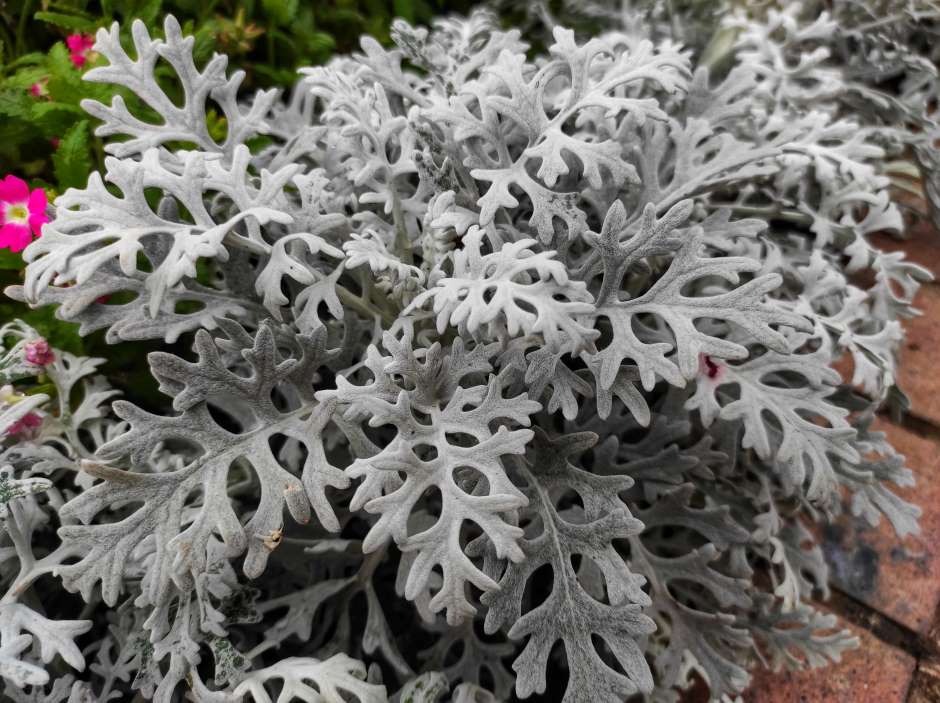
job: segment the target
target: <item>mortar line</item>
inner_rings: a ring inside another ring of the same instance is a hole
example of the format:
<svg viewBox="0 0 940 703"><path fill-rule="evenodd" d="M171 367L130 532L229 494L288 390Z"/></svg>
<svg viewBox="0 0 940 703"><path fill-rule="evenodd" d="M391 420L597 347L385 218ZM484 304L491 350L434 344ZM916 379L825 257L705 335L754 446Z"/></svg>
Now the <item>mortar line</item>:
<svg viewBox="0 0 940 703"><path fill-rule="evenodd" d="M940 441L940 426L933 421L919 414L915 411L910 411L901 415L900 422L894 423L908 430L922 438L931 440ZM890 416L882 414L881 416L887 420L893 422Z"/></svg>
<svg viewBox="0 0 940 703"><path fill-rule="evenodd" d="M937 700L935 694L937 689L931 685L931 679L937 682L938 678L936 670L932 672L925 666L933 663L935 668L939 661L927 654L917 660L917 665L908 687L907 695L905 698L905 703L913 703L915 695L921 693L928 695L932 695L933 700ZM921 697L921 701L926 700Z"/></svg>
<svg viewBox="0 0 940 703"><path fill-rule="evenodd" d="M930 650L925 638L909 628L851 595L833 586L831 598L828 602L832 610L845 620L866 631L879 641L889 646L900 650L913 658L914 665L903 696L904 703L911 703L911 698L917 690L916 684L921 663L926 658L930 656Z"/></svg>
<svg viewBox="0 0 940 703"><path fill-rule="evenodd" d="M915 658L919 662L921 656L929 651L925 638L910 628L833 585L831 598L825 603L847 621L868 632L880 641L890 646L903 651Z"/></svg>

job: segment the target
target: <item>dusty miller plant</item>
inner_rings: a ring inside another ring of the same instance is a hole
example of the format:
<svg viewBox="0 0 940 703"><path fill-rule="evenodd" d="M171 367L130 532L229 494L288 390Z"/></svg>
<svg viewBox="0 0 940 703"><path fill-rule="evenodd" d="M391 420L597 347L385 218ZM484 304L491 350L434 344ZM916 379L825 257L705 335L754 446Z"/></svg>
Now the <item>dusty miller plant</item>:
<svg viewBox="0 0 940 703"><path fill-rule="evenodd" d="M228 73L224 56L194 66L191 42L170 17L161 40L135 24L132 49L120 46L117 29L99 31L95 47L109 62L85 75L137 93L151 111L133 115L122 102L85 104L109 142L106 171L56 199L54 219L28 249L26 282L8 293L117 342L191 340L192 354L152 353L149 367L169 400L161 412L95 394L94 413L56 412L64 427L55 442L15 443L4 504L6 556L19 559L21 575L5 569L6 598L23 611L0 610L0 636L5 692L13 700L124 699L223 701L509 701L547 692L562 701L674 700L699 675L715 700L732 699L747 686L753 666L801 668L834 661L856 641L810 599L827 593L827 569L812 526L847 511L874 524L886 517L900 536L917 531L918 510L892 492L912 482L911 471L871 423L882 405L904 405L895 381L901 325L925 271L873 246L869 234L905 228L884 171L884 135L802 95L783 68L752 58L715 77L675 44L616 32L584 40L557 26L546 52L530 59L520 35L481 12L423 29L395 23L393 50L365 37L361 52L306 71L289 93L238 94L242 73ZM158 61L176 71L183 100L172 100L152 79ZM23 593L41 573L46 590L59 583L69 595L25 603ZM205 127L209 108L224 115L228 133L220 142ZM41 555L31 553L22 521L43 537ZM832 364L845 356L855 371L846 385Z"/></svg>
<svg viewBox="0 0 940 703"><path fill-rule="evenodd" d="M930 218L934 227L940 227L940 147L940 111L937 104L940 93L940 6L931 0L803 0L772 0L756 3L737 0L702 2L695 0L624 0L620 2L539 1L517 5L529 35L545 39L559 20L584 27L617 26L634 36L674 41L687 47L700 63L725 71L732 62L749 63L756 68L766 89L779 91L768 96L799 104L800 109L827 110L847 115L877 136L887 155L883 171L894 187L909 194L898 202L910 220ZM493 0L494 6L503 8L500 0Z"/></svg>
<svg viewBox="0 0 940 703"><path fill-rule="evenodd" d="M782 87L778 97L807 109L812 100L814 109L850 114L879 139L887 154L885 170L895 188L909 191L913 195L900 203L911 215L930 218L935 228L940 226L940 110L937 103L940 96L940 7L928 0L837 0L828 11L819 11L814 3L792 3L777 11L772 10L760 23L741 14L724 20L735 36L735 45L742 61L754 60L778 75L766 84ZM918 201L926 201L926 208L918 207Z"/></svg>

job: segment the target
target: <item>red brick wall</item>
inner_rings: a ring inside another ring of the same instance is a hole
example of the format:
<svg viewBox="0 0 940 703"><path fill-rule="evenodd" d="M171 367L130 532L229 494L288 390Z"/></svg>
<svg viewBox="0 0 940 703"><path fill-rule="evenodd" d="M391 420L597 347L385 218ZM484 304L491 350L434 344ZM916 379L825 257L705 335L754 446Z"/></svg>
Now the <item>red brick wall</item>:
<svg viewBox="0 0 940 703"><path fill-rule="evenodd" d="M900 542L885 519L873 530L846 516L822 532L822 541L832 568L834 597L825 606L840 615L861 639L861 647L847 654L838 665L797 674L758 673L750 690L743 696L745 703L940 703L940 505L940 282L923 286L916 303L924 314L906 324L907 333L898 382L912 399L912 413L899 425L880 418L878 429L886 431L894 446L905 455L918 485L901 493L922 508L921 534ZM905 250L907 258L931 270L940 280L940 232L921 226L910 241L899 243L885 237L875 243L887 250Z"/></svg>

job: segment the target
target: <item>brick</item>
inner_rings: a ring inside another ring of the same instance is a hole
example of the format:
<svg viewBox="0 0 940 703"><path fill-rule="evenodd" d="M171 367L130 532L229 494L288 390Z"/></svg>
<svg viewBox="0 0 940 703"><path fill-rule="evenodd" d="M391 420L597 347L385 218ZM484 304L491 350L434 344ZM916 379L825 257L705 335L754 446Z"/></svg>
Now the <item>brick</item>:
<svg viewBox="0 0 940 703"><path fill-rule="evenodd" d="M935 659L925 658L918 662L918 667L912 682L910 694L906 703L937 703L940 699L940 663Z"/></svg>
<svg viewBox="0 0 940 703"><path fill-rule="evenodd" d="M679 703L709 703L710 699L708 685L698 673L693 671L690 676L691 683L688 688L679 693Z"/></svg>
<svg viewBox="0 0 940 703"><path fill-rule="evenodd" d="M755 674L751 687L742 696L745 703L905 703L916 663L912 656L879 640L866 630L847 625L860 639L860 647L844 654L840 663L817 669L800 672L778 672L762 671Z"/></svg>
<svg viewBox="0 0 940 703"><path fill-rule="evenodd" d="M875 428L887 432L888 438L896 449L905 455L907 466L914 472L916 487L896 490L901 497L920 506L923 512L920 520L921 534L900 540L887 520L883 518L876 529L848 515L844 515L832 525L823 528L821 537L822 547L830 566L833 585L861 602L921 635L928 635L940 597L940 443L936 440L923 437L907 429L879 420Z"/></svg>
<svg viewBox="0 0 940 703"><path fill-rule="evenodd" d="M853 379L855 367L853 359L851 354L846 353L832 363L832 367L840 374L844 383L851 384Z"/></svg>
<svg viewBox="0 0 940 703"><path fill-rule="evenodd" d="M899 385L910 396L912 403L912 413L933 423L940 426L940 367L937 354L940 349L940 285L932 284L922 287L915 301L916 306L922 311L922 315L905 323L905 327L907 334L901 354L898 376Z"/></svg>
<svg viewBox="0 0 940 703"><path fill-rule="evenodd" d="M908 239L898 239L884 233L876 233L869 236L869 240L873 246L887 252L903 251L907 260L920 265L932 272L935 278L940 279L940 234L928 221L923 221L907 229Z"/></svg>

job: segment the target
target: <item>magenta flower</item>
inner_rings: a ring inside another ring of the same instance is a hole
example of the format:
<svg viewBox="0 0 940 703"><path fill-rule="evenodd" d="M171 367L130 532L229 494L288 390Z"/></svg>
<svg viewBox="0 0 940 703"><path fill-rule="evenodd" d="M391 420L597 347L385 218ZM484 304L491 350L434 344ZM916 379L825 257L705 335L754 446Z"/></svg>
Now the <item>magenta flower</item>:
<svg viewBox="0 0 940 703"><path fill-rule="evenodd" d="M31 96L38 99L43 98L48 96L47 84L47 80L45 78L30 85L29 92Z"/></svg>
<svg viewBox="0 0 940 703"><path fill-rule="evenodd" d="M29 341L25 346L25 358L28 363L39 366L45 366L51 363L55 360L55 355L48 342L44 339L40 339Z"/></svg>
<svg viewBox="0 0 940 703"><path fill-rule="evenodd" d="M722 367L709 356L701 353L699 361L699 372L710 379L715 380L721 375Z"/></svg>
<svg viewBox="0 0 940 703"><path fill-rule="evenodd" d="M95 40L93 36L88 34L72 34L67 37L65 41L70 53L70 59L76 68L81 68L91 59L93 54L92 50Z"/></svg>
<svg viewBox="0 0 940 703"><path fill-rule="evenodd" d="M42 421L42 417L35 413L30 412L25 415L8 427L6 434L10 436L21 435L31 436L37 428L41 427Z"/></svg>
<svg viewBox="0 0 940 703"><path fill-rule="evenodd" d="M7 248L14 252L22 251L34 238L41 236L41 226L49 221L45 212L47 203L46 194L42 189L30 190L26 182L9 174L0 183L0 248Z"/></svg>

